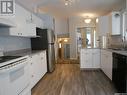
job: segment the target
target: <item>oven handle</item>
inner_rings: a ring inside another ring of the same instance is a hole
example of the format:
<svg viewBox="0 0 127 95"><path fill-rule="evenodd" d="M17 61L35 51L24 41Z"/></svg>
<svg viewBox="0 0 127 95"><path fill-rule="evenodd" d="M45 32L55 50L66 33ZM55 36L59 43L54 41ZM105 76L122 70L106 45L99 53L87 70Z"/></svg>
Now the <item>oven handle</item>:
<svg viewBox="0 0 127 95"><path fill-rule="evenodd" d="M2 74L9 73L9 72L17 70L23 67L27 64L27 61L23 62L17 62L10 65L8 65L4 67L0 68L0 74Z"/></svg>

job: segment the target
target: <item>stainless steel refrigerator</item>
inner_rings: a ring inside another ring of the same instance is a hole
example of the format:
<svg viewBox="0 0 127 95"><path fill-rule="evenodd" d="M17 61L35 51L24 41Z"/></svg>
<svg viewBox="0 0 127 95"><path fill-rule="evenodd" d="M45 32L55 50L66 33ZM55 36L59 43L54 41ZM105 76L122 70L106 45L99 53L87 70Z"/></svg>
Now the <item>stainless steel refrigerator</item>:
<svg viewBox="0 0 127 95"><path fill-rule="evenodd" d="M47 66L48 72L53 72L55 68L55 50L54 46L55 38L54 31L50 29L44 29L36 28L36 32L38 37L36 38L31 38L31 46L32 50L46 50L47 52Z"/></svg>

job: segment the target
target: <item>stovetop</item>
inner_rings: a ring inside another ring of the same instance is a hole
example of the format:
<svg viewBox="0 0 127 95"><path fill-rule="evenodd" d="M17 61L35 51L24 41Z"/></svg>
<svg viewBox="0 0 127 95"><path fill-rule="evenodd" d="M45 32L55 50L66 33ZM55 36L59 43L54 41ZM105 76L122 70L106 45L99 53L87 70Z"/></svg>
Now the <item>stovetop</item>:
<svg viewBox="0 0 127 95"><path fill-rule="evenodd" d="M0 59L0 63L1 63L14 59L21 57L22 56L1 56Z"/></svg>

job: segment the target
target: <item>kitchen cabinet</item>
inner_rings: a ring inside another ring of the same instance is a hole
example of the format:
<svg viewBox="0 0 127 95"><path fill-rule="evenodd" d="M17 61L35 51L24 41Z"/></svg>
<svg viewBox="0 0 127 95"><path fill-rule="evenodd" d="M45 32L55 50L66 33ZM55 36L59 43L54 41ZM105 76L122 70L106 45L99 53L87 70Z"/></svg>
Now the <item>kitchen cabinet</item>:
<svg viewBox="0 0 127 95"><path fill-rule="evenodd" d="M123 30L122 28L123 32L123 36L125 37L126 40L127 38L127 12L124 12L122 18L123 16L123 21L122 19L123 23Z"/></svg>
<svg viewBox="0 0 127 95"><path fill-rule="evenodd" d="M101 50L101 68L102 70L107 76L108 77L112 80L112 52L110 51L105 50Z"/></svg>
<svg viewBox="0 0 127 95"><path fill-rule="evenodd" d="M114 35L120 35L121 33L121 16L120 12L111 12L111 13L105 16L103 16L99 17L98 28L99 36L107 36L107 34Z"/></svg>
<svg viewBox="0 0 127 95"><path fill-rule="evenodd" d="M107 16L102 16L98 18L99 20L98 24L98 28L99 36L106 36L107 34L108 32L109 34L109 17Z"/></svg>
<svg viewBox="0 0 127 95"><path fill-rule="evenodd" d="M20 6L16 4L15 12L15 16L12 18L10 19L13 20L14 23L16 23L16 27L13 27L9 29L9 35L16 36L21 36L26 37L29 36L27 37L31 36L35 36L36 31L32 31L32 29L36 28L34 24L32 23L28 23L28 20L32 19L31 18L31 13Z"/></svg>
<svg viewBox="0 0 127 95"><path fill-rule="evenodd" d="M46 51L42 51L44 52L37 53L33 55L30 56L29 61L31 65L30 65L31 79L31 88L33 88L37 83L45 74L47 71L47 63L46 59L47 61L46 56Z"/></svg>
<svg viewBox="0 0 127 95"><path fill-rule="evenodd" d="M48 28L54 30L55 30L55 19L53 18L54 17L48 14L41 14L41 18L43 19L44 23L44 28Z"/></svg>
<svg viewBox="0 0 127 95"><path fill-rule="evenodd" d="M44 23L41 18L40 18L37 16L33 14L32 17L33 21L36 25L36 27L40 28L44 28Z"/></svg>
<svg viewBox="0 0 127 95"><path fill-rule="evenodd" d="M100 49L93 49L93 53L92 51L93 55L93 68L100 68Z"/></svg>
<svg viewBox="0 0 127 95"><path fill-rule="evenodd" d="M11 30L9 31L10 35L19 36L29 37L36 36L36 23L35 25L33 21L32 23L31 14L33 14L20 6L16 4L15 17L12 19L16 24L17 25L14 29L14 27L9 29Z"/></svg>
<svg viewBox="0 0 127 95"><path fill-rule="evenodd" d="M81 49L80 58L80 68L83 69L87 69L94 68L92 69L96 68L100 68L100 49Z"/></svg>
<svg viewBox="0 0 127 95"><path fill-rule="evenodd" d="M121 33L121 16L120 12L111 12L109 16L108 14L109 18L109 30L111 33L109 34L114 35L120 35Z"/></svg>
<svg viewBox="0 0 127 95"><path fill-rule="evenodd" d="M0 31L0 35L9 36L14 36L29 37L36 37L36 27L44 28L43 27L43 22L40 18L28 11L19 5L17 3L15 7L15 15L12 17L6 19L8 19L13 22L15 23L15 27L1 27Z"/></svg>

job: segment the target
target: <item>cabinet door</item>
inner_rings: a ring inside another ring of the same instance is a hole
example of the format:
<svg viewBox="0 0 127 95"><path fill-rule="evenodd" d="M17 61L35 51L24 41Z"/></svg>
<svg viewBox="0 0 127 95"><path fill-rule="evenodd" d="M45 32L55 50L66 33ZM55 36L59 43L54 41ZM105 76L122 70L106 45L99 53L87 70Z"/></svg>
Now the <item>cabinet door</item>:
<svg viewBox="0 0 127 95"><path fill-rule="evenodd" d="M13 21L14 22L16 23L16 27L15 28L11 28L11 30L10 30L10 35L13 35L13 36L25 36L25 33L26 31L21 31L24 30L23 26L24 26L24 24L26 24L26 17L30 14L23 8L22 7L16 4L16 6L15 6L16 8L15 8L16 10L15 10L15 15L14 18L12 18ZM16 28L16 29L15 28ZM17 30L17 31L16 31Z"/></svg>
<svg viewBox="0 0 127 95"><path fill-rule="evenodd" d="M106 67L107 71L106 69L107 72L106 73L108 77L112 80L112 52L107 52L107 57L108 55L107 60L107 69Z"/></svg>
<svg viewBox="0 0 127 95"><path fill-rule="evenodd" d="M120 22L121 16L119 12L112 12L111 16L112 14L112 35L120 35L121 34L120 29L121 31L120 26L121 28Z"/></svg>
<svg viewBox="0 0 127 95"><path fill-rule="evenodd" d="M35 37L36 35L36 25L32 23L27 23L29 24L24 24L23 28L22 26L22 31L25 31L25 34L22 36L31 37Z"/></svg>
<svg viewBox="0 0 127 95"><path fill-rule="evenodd" d="M81 60L80 64L80 68L92 68L93 67L92 60L92 49L84 49L82 50L81 51L81 58L80 62Z"/></svg>
<svg viewBox="0 0 127 95"><path fill-rule="evenodd" d="M127 12L124 12L123 15L123 34L127 40Z"/></svg>
<svg viewBox="0 0 127 95"><path fill-rule="evenodd" d="M42 28L43 28L43 23L42 19L39 18L35 15L31 16L33 17L33 20L37 27Z"/></svg>
<svg viewBox="0 0 127 95"><path fill-rule="evenodd" d="M30 67L31 75L31 88L33 88L38 81L39 77L38 79L38 72L39 66L38 65L38 61L37 57L39 57L37 55L33 55L30 57L30 61L31 65Z"/></svg>
<svg viewBox="0 0 127 95"><path fill-rule="evenodd" d="M44 21L44 28L54 29L52 30L54 30L55 25L54 27L55 23L55 21L53 17L47 14L43 14L42 17L42 18Z"/></svg>
<svg viewBox="0 0 127 95"><path fill-rule="evenodd" d="M99 21L98 25L99 31L99 36L106 36L109 31L109 17L107 16L101 16L100 18L99 16Z"/></svg>
<svg viewBox="0 0 127 95"><path fill-rule="evenodd" d="M107 76L108 77L112 80L112 52L103 50L101 50L101 68L102 70Z"/></svg>
<svg viewBox="0 0 127 95"><path fill-rule="evenodd" d="M104 73L106 73L106 64L107 60L105 59L107 59L106 56L105 51L103 50L101 50L101 68Z"/></svg>
<svg viewBox="0 0 127 95"><path fill-rule="evenodd" d="M44 52L41 52L39 56L40 56L40 71L42 78L44 75L47 71L47 64L46 55L46 51L42 51Z"/></svg>
<svg viewBox="0 0 127 95"><path fill-rule="evenodd" d="M100 68L100 49L93 49L93 68Z"/></svg>

